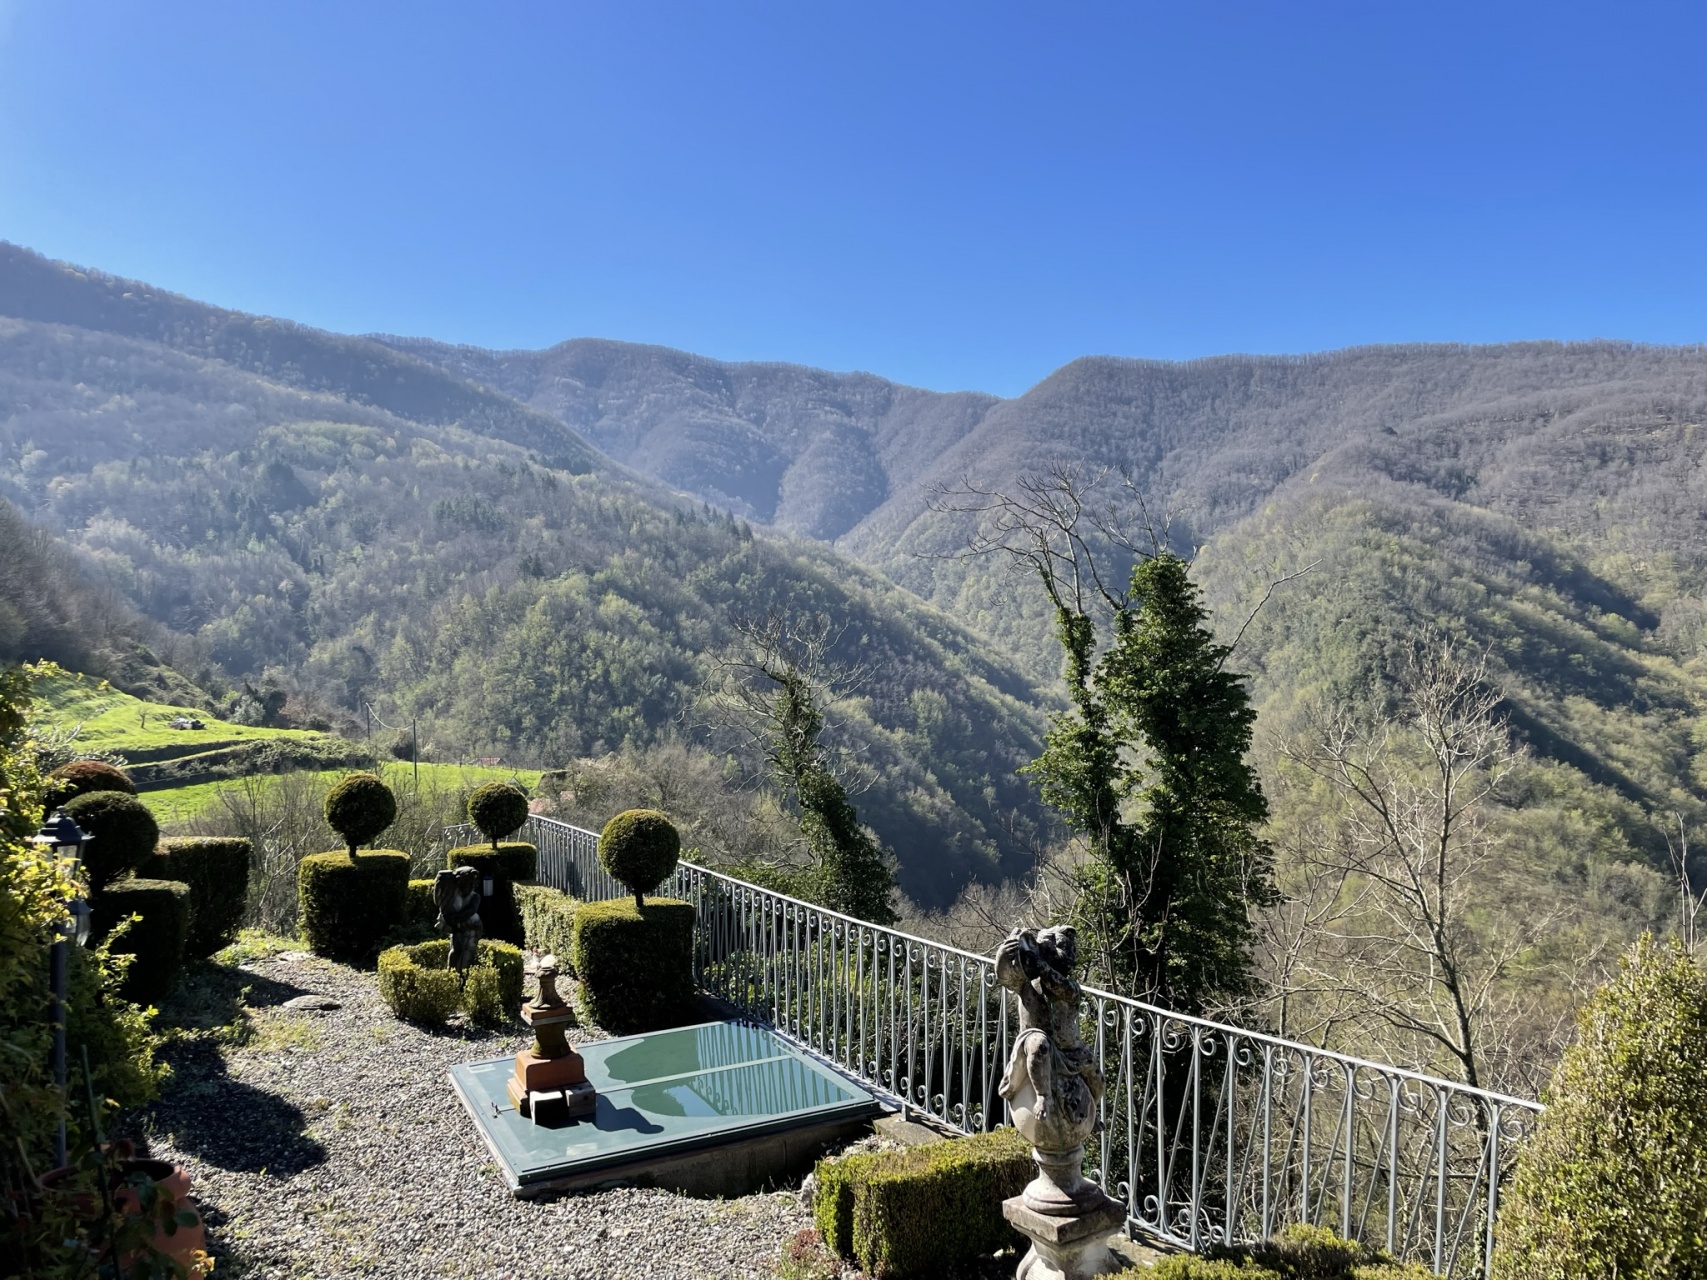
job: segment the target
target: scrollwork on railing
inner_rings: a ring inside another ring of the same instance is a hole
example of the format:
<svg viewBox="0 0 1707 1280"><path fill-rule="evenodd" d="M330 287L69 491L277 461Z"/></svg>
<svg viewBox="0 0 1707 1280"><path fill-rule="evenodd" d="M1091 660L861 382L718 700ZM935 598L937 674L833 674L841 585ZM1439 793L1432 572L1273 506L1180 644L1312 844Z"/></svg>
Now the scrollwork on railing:
<svg viewBox="0 0 1707 1280"><path fill-rule="evenodd" d="M1103 1129L1088 1146L1086 1173L1126 1204L1131 1224L1184 1248L1257 1239L1299 1219L1342 1230L1455 1277L1485 1273L1500 1189L1540 1105L1085 988L1084 1040L1094 1048L1108 1086L1099 1111ZM696 976L703 987L890 1096L965 1130L983 1130L1008 1120L997 1088L1016 1024L1013 997L997 985L991 959L835 912L686 862L679 864L668 891L697 907ZM535 815L518 835L538 846L540 881L587 900L626 896L598 863L596 834ZM447 841L467 843L473 828L446 828Z"/></svg>

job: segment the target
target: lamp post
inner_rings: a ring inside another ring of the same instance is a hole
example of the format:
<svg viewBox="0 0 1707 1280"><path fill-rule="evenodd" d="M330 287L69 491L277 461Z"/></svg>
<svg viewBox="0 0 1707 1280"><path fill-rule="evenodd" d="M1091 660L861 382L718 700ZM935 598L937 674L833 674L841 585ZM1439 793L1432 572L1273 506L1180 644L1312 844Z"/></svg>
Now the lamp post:
<svg viewBox="0 0 1707 1280"><path fill-rule="evenodd" d="M50 975L52 990L52 1030L51 1066L63 1104L55 1138L55 1159L57 1167L67 1164L67 1139L63 1100L67 1086L66 1039L66 1013L69 943L74 940L79 947L86 944L90 934L90 907L79 893L68 904L71 917L62 927L50 951ZM83 847L90 839L64 809L59 809L32 839L32 843L52 850L58 868L75 883L79 874Z"/></svg>

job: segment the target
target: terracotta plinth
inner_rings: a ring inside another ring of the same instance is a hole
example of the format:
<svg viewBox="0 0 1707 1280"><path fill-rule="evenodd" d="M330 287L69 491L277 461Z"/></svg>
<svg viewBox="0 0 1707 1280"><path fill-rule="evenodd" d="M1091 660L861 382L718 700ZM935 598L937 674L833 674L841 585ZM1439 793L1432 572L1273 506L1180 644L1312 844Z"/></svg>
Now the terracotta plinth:
<svg viewBox="0 0 1707 1280"><path fill-rule="evenodd" d="M534 1047L516 1054L514 1073L507 1083L507 1093L518 1112L539 1122L541 1106L561 1107L568 1116L591 1114L596 1106L596 1090L586 1079L583 1058L567 1043L566 1030L574 1015L555 990L556 968L555 956L543 957L538 973L539 994L521 1009L521 1016L535 1033Z"/></svg>

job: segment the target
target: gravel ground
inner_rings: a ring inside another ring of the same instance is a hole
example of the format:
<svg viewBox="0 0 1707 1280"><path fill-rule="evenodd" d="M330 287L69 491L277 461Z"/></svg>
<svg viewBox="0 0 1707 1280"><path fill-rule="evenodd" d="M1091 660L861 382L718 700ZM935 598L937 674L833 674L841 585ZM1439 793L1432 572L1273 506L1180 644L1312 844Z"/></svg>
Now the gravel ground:
<svg viewBox="0 0 1707 1280"><path fill-rule="evenodd" d="M178 1041L169 1054L177 1074L166 1095L140 1118L152 1153L185 1165L209 1225L220 1276L268 1280L330 1277L639 1278L770 1277L783 1244L811 1221L797 1193L784 1191L725 1200L697 1199L655 1189L617 1189L528 1202L513 1199L445 1075L453 1063L514 1052L530 1043L521 1035L455 1031L434 1034L394 1019L377 994L374 976L297 951L201 970L166 1017L203 1029ZM311 1012L282 1008L285 1001L310 992L340 1001L337 1011Z"/></svg>

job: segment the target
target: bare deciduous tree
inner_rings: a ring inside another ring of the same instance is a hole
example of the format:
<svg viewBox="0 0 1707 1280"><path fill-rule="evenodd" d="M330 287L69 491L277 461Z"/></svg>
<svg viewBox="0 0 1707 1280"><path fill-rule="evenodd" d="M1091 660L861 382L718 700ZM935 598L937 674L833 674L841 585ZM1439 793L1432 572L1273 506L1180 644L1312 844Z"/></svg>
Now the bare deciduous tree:
<svg viewBox="0 0 1707 1280"><path fill-rule="evenodd" d="M1538 909L1496 856L1501 841L1491 819L1498 793L1519 757L1499 710L1503 695L1489 678L1486 657L1467 654L1447 641L1418 642L1400 674L1398 709L1392 717L1373 722L1347 710L1316 716L1310 744L1283 753L1329 786L1335 820L1298 853L1301 875L1269 936L1282 944L1272 960L1285 967L1279 998L1310 1005L1317 1035L1353 1023L1372 1031L1376 1044L1390 1054L1408 1048L1423 1061L1444 1057L1465 1084L1492 1088L1529 1074L1518 1028L1526 1022L1521 974L1531 952L1562 918L1560 908Z"/></svg>

